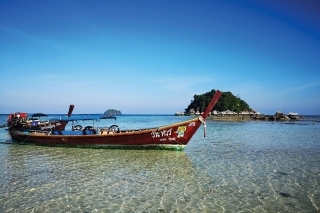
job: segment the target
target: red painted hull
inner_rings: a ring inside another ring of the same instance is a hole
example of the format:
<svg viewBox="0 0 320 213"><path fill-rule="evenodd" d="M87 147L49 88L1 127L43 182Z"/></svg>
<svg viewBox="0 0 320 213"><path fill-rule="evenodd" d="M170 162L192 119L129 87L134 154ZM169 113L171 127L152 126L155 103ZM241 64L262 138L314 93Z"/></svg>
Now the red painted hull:
<svg viewBox="0 0 320 213"><path fill-rule="evenodd" d="M45 135L23 132L12 130L10 134L13 140L19 142L37 144L35 145L58 146L90 147L105 148L149 148L147 147L153 148L176 149L182 150L186 146L201 124L201 122L198 117L190 120L162 127L149 129L132 131L128 132L123 132L111 134L102 134L80 135Z"/></svg>

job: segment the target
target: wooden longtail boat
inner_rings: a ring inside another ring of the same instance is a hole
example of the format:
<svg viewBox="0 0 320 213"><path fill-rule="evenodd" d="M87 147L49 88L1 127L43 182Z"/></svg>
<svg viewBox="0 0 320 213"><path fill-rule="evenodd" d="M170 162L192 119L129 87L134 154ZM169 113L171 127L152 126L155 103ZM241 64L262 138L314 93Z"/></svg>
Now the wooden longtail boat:
<svg viewBox="0 0 320 213"><path fill-rule="evenodd" d="M69 121L55 120L49 120L49 119L48 115L41 113L32 114L30 118L27 113L21 112L17 112L15 113L9 114L8 118L7 119L7 123L5 126L9 127L9 129L13 129L22 131L37 130L49 130L53 129L64 130L68 122ZM70 117L74 108L74 105L70 105L68 110L67 117Z"/></svg>
<svg viewBox="0 0 320 213"><path fill-rule="evenodd" d="M195 118L185 121L176 123L169 125L152 128L141 129L126 131L124 130L120 131L118 126L114 125L109 128L95 128L91 126L88 126L83 129L73 126L72 131L59 130L53 129L49 131L23 131L13 128L10 129L10 136L12 137L13 141L25 143L31 143L36 145L55 146L87 147L96 148L141 148L164 149L183 150L202 123L205 128L205 120L221 96L221 92L217 90L203 114ZM76 118L69 117L67 121L75 120Z"/></svg>

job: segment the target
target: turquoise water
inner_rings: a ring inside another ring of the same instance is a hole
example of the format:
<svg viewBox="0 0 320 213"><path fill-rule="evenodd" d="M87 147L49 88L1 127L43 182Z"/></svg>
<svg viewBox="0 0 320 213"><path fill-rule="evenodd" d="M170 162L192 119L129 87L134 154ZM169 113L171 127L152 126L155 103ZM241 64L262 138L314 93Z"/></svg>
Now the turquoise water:
<svg viewBox="0 0 320 213"><path fill-rule="evenodd" d="M160 150L120 150L47 147L28 145L18 145L12 142L5 128L0 129L0 212L320 212L320 123L318 119L307 120L291 123L269 122L207 122L207 137L203 138L203 127L200 128L183 152ZM190 117L162 116L119 116L116 123L121 129L128 129L157 126L187 119ZM94 125L107 126L112 125L113 121L101 121ZM0 116L0 124L5 123L6 116Z"/></svg>

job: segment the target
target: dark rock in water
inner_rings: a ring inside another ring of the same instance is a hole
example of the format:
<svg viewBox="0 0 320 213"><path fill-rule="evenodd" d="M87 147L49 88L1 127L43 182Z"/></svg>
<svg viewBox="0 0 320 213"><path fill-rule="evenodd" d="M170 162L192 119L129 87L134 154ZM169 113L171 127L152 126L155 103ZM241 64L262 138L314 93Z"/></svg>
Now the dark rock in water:
<svg viewBox="0 0 320 213"><path fill-rule="evenodd" d="M266 116L263 118L265 121L269 121L270 120L270 116Z"/></svg>
<svg viewBox="0 0 320 213"><path fill-rule="evenodd" d="M288 193L282 192L278 193L284 197L289 198L287 197L291 197L292 196Z"/></svg>
<svg viewBox="0 0 320 213"><path fill-rule="evenodd" d="M8 126L6 124L2 124L1 126L0 124L0 128L3 128Z"/></svg>
<svg viewBox="0 0 320 213"><path fill-rule="evenodd" d="M282 121L290 120L290 118L286 115L280 111L279 111L278 112L277 111L273 117L275 119L273 120Z"/></svg>
<svg viewBox="0 0 320 213"><path fill-rule="evenodd" d="M275 172L281 175L290 175L288 173L282 172Z"/></svg>

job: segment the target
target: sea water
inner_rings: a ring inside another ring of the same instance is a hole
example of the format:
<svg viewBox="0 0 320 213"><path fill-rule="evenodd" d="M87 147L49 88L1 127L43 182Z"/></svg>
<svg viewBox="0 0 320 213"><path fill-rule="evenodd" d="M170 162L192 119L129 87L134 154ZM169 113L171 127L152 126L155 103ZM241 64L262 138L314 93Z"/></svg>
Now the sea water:
<svg viewBox="0 0 320 213"><path fill-rule="evenodd" d="M139 212L279 212L320 212L320 127L319 116L312 119L293 122L250 121L246 122L227 122L207 121L205 138L202 126L183 151L149 150L87 149L79 148L48 147L29 145L20 145L13 142L5 128L0 129L0 212ZM116 123L120 129L131 129L164 125L191 118L186 116L176 116L136 115L134 116L118 116ZM95 123L85 123L84 125L110 126L115 121L109 120ZM4 114L0 119L0 124L7 122Z"/></svg>

